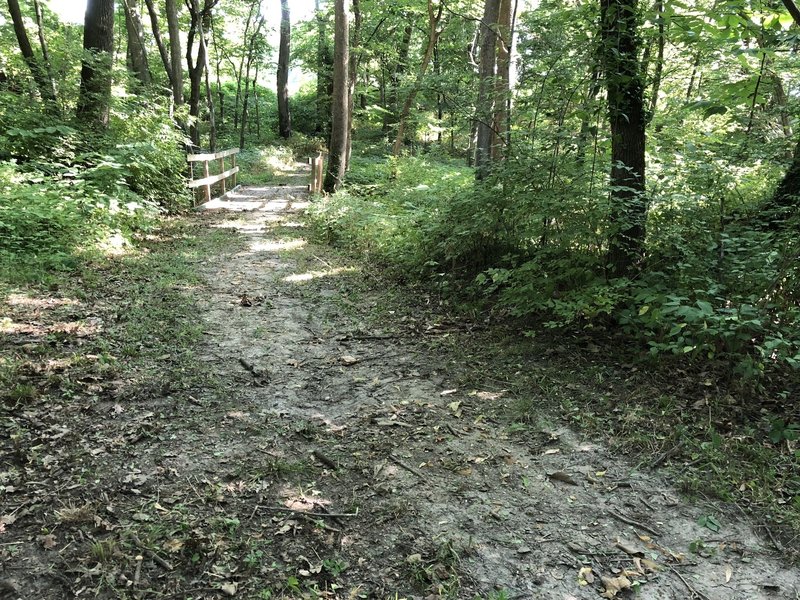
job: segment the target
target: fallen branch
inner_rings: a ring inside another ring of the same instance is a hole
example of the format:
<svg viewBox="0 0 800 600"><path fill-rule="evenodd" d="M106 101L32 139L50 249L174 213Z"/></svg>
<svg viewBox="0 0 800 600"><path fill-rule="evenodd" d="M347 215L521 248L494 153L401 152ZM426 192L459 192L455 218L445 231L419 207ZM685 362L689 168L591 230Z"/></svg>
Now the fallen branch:
<svg viewBox="0 0 800 600"><path fill-rule="evenodd" d="M656 536L660 536L662 534L654 529L648 526L633 520L627 517L612 510L609 510L609 514L613 517L622 522L632 526L636 527Z"/></svg>
<svg viewBox="0 0 800 600"><path fill-rule="evenodd" d="M421 479L426 479L420 472L406 464L398 458L391 454L389 456L390 460L405 470L415 475Z"/></svg>
<svg viewBox="0 0 800 600"><path fill-rule="evenodd" d="M683 445L683 440L678 443L670 449L664 452L651 462L649 466L651 470L655 469L663 463L668 459L672 457L680 451Z"/></svg>
<svg viewBox="0 0 800 600"><path fill-rule="evenodd" d="M331 518L335 519L340 518L350 518L358 516L358 511L351 513L326 513L314 512L292 509L284 507L260 507L264 510L271 512L284 512L304 516L309 516L325 518Z"/></svg>
<svg viewBox="0 0 800 600"><path fill-rule="evenodd" d="M143 551L155 562L168 571L172 571L173 567L170 563L161 557L154 551L148 547L140 540L136 534L130 532L130 537L137 546Z"/></svg>
<svg viewBox="0 0 800 600"><path fill-rule="evenodd" d="M681 581L687 589L687 591L691 594L691 598L699 598L702 600L710 600L706 595L692 587L682 575L673 567L669 565L669 568Z"/></svg>
<svg viewBox="0 0 800 600"><path fill-rule="evenodd" d="M323 454L318 450L312 450L312 455L320 462L330 468L335 470L339 468L337 463Z"/></svg>

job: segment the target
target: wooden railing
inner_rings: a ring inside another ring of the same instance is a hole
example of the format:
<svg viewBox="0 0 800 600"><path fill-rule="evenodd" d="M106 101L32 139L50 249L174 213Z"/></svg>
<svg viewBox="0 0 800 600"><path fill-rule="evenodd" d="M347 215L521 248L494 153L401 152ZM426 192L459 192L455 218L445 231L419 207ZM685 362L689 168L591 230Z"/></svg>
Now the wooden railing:
<svg viewBox="0 0 800 600"><path fill-rule="evenodd" d="M236 186L236 176L240 169L236 164L236 156L240 151L239 147L214 153L196 154L191 154L187 156L191 171L191 180L187 186L191 189L195 189L200 187L204 188L205 203L212 201L211 192L211 186L221 181L221 195L214 199L219 199L227 193L226 182L227 178L232 178L232 184L229 189L233 190ZM195 179L194 164L199 162L203 162L203 177L200 179ZM219 160L220 173L212 175L210 173L209 162ZM226 170L225 165L225 158L231 156L231 167Z"/></svg>
<svg viewBox="0 0 800 600"><path fill-rule="evenodd" d="M322 193L324 173L324 156L321 151L318 156L309 158L308 161L311 166L311 180L308 187L309 193Z"/></svg>

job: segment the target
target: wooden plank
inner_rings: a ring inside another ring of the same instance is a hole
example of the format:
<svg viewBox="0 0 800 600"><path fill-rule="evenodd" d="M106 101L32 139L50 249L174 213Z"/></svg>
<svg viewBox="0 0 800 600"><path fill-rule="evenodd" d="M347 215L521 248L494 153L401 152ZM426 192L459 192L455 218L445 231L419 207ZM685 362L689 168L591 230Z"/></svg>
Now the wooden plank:
<svg viewBox="0 0 800 600"><path fill-rule="evenodd" d="M240 153L240 148L234 148L214 153L192 154L187 155L187 161L191 163L192 162L209 161L222 158Z"/></svg>
<svg viewBox="0 0 800 600"><path fill-rule="evenodd" d="M223 179L234 175L239 172L239 167L237 166L217 175L213 175L199 180L192 181L187 185L190 189L202 186L211 185L218 182Z"/></svg>

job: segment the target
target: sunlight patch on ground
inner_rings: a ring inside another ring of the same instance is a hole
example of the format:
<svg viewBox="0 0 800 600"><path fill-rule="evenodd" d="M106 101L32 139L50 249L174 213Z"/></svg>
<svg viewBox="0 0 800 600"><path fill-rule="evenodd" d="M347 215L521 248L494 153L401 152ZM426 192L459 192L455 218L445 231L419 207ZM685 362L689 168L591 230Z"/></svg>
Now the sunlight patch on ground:
<svg viewBox="0 0 800 600"><path fill-rule="evenodd" d="M357 272L358 269L351 267L339 267L321 271L309 271L305 273L290 275L283 278L283 281L293 283L300 283L323 277L327 277L339 275L345 273L352 273Z"/></svg>
<svg viewBox="0 0 800 600"><path fill-rule="evenodd" d="M51 308L59 306L76 306L81 305L81 302L75 299L67 298L35 298L19 293L12 293L7 297L6 304L13 306L26 306L34 308L43 309Z"/></svg>
<svg viewBox="0 0 800 600"><path fill-rule="evenodd" d="M256 242L251 245L251 249L255 252L270 252L294 250L302 248L306 245L306 240L300 239L296 239L294 240L262 242Z"/></svg>

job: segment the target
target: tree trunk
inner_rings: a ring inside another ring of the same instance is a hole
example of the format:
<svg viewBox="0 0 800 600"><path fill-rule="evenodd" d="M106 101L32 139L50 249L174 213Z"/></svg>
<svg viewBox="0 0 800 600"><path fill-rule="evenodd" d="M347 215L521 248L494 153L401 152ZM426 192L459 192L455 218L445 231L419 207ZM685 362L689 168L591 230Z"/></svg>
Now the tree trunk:
<svg viewBox="0 0 800 600"><path fill-rule="evenodd" d="M170 85L170 89L174 90L173 80L174 76L173 69L170 56L162 37L158 19L158 13L154 4L153 0L145 0L148 12L150 18L151 28L156 45Z"/></svg>
<svg viewBox="0 0 800 600"><path fill-rule="evenodd" d="M209 53L206 42L205 29L201 18L199 25L200 33L200 42L204 59L205 83L206 98L209 124L209 148L211 152L216 152L217 146L217 138L216 117L210 83ZM211 19L211 15L209 12L208 16L209 22Z"/></svg>
<svg viewBox="0 0 800 600"><path fill-rule="evenodd" d="M352 147L353 121L354 107L354 97L358 71L361 55L360 49L361 41L361 35L362 15L360 7L360 0L352 0L353 21L353 25L349 51L350 55L349 60L348 87L348 125L347 146L345 164L345 171L349 170Z"/></svg>
<svg viewBox="0 0 800 600"><path fill-rule="evenodd" d="M168 27L172 73L170 79L173 92L173 99L176 106L183 105L183 79L182 56L180 37L180 30L178 18L178 11L176 0L166 0L165 2Z"/></svg>
<svg viewBox="0 0 800 600"><path fill-rule="evenodd" d="M245 88L242 106L242 112L239 133L240 131L240 148L244 150L245 144L245 134L248 115L248 107L250 88L250 74L254 57L255 43L265 20L261 17L258 22L257 26L250 39L250 43L247 51L246 70L244 78L245 80Z"/></svg>
<svg viewBox="0 0 800 600"><path fill-rule="evenodd" d="M441 32L438 28L444 6L442 1L435 10L432 0L428 0L427 4L428 18L428 42L413 86L408 95L398 116L396 137L393 148L393 156L399 156L401 151L404 139L406 122L412 105L422 85L423 80L437 44Z"/></svg>
<svg viewBox="0 0 800 600"><path fill-rule="evenodd" d="M330 103L331 59L328 49L326 19L320 7L320 0L315 0L315 11L317 26L316 103L316 122L315 133L327 135L330 116Z"/></svg>
<svg viewBox="0 0 800 600"><path fill-rule="evenodd" d="M645 193L645 118L642 76L638 59L638 23L637 0L600 0L601 55L606 79L612 148L610 181L611 207L610 219L611 229L608 261L614 276L627 275L643 256L647 205Z"/></svg>
<svg viewBox="0 0 800 600"><path fill-rule="evenodd" d="M665 38L664 7L664 0L657 0L656 4L658 24L657 56L653 79L651 92L650 105L646 119L647 125L651 122L656 112L662 78L664 63Z"/></svg>
<svg viewBox="0 0 800 600"><path fill-rule="evenodd" d="M292 133L288 91L288 83L290 52L290 43L291 35L290 14L288 0L281 0L281 16L279 52L277 71L277 96L279 119L279 135L284 138L290 138Z"/></svg>
<svg viewBox="0 0 800 600"><path fill-rule="evenodd" d="M509 128L510 84L510 61L512 41L512 0L501 0L498 18L498 32L496 53L497 71L495 83L495 108L493 116L493 136L491 150L491 162L496 162L502 159L505 154L504 149L507 142L507 136Z"/></svg>
<svg viewBox="0 0 800 600"><path fill-rule="evenodd" d="M47 77L48 89L52 91L53 103L53 109L57 113L61 113L56 102L57 96L57 87L53 76L48 47L44 33L43 18L43 14L39 0L33 0L34 8L37 26L38 37L40 44L45 72Z"/></svg>
<svg viewBox="0 0 800 600"><path fill-rule="evenodd" d="M489 174L491 159L491 148L494 135L493 120L495 101L495 76L497 37L496 30L498 23L501 0L486 0L481 25L480 57L479 70L479 92L477 104L477 136L475 154L476 179L482 180Z"/></svg>
<svg viewBox="0 0 800 600"><path fill-rule="evenodd" d="M196 147L200 147L200 130L199 126L200 102L202 94L203 76L206 63L206 46L204 36L204 30L208 28L211 16L211 12L218 0L205 0L202 9L199 0L190 0L189 6L191 19L187 42L186 57L190 80L190 91L189 112L190 118L189 133L192 144ZM193 48L196 35L199 39L196 61L193 57Z"/></svg>
<svg viewBox="0 0 800 600"><path fill-rule="evenodd" d="M392 125L398 123L399 107L398 102L400 81L406 69L412 36L413 30L412 26L409 22L404 28L403 35L399 49L398 58L391 75L388 98L388 104L390 112L385 114L383 122L383 131L388 134Z"/></svg>
<svg viewBox="0 0 800 600"><path fill-rule="evenodd" d="M328 167L324 183L324 191L331 194L342 185L346 170L349 117L348 113L349 103L348 85L349 79L349 16L345 0L335 0L334 54L333 77L333 85L331 119L331 138L329 146L329 154Z"/></svg>
<svg viewBox="0 0 800 600"><path fill-rule="evenodd" d="M114 0L88 0L85 16L83 41L84 57L82 64L79 95L76 113L79 119L89 124L103 128L107 127L110 113L112 53L114 48Z"/></svg>
<svg viewBox="0 0 800 600"><path fill-rule="evenodd" d="M242 82L247 53L243 53L239 62L238 69L236 69L236 77L237 83L234 107L234 130L239 129L240 117L239 108L241 100ZM252 2L249 11L244 30L241 46L247 49L248 45L248 35L252 22L252 20L256 13L257 2Z"/></svg>
<svg viewBox="0 0 800 600"><path fill-rule="evenodd" d="M18 0L8 0L8 5L13 24L14 30L20 50L27 65L30 70L37 87L42 98L48 106L50 110L56 110L57 106L55 93L52 79L48 79L46 67L39 61L34 53L27 34L19 5ZM113 18L113 4L112 6L112 20Z"/></svg>
<svg viewBox="0 0 800 600"><path fill-rule="evenodd" d="M144 86L150 86L152 82L148 62L141 21L138 11L136 0L123 0L123 7L125 15L125 20L127 36L128 52L130 59L130 68L137 80Z"/></svg>

